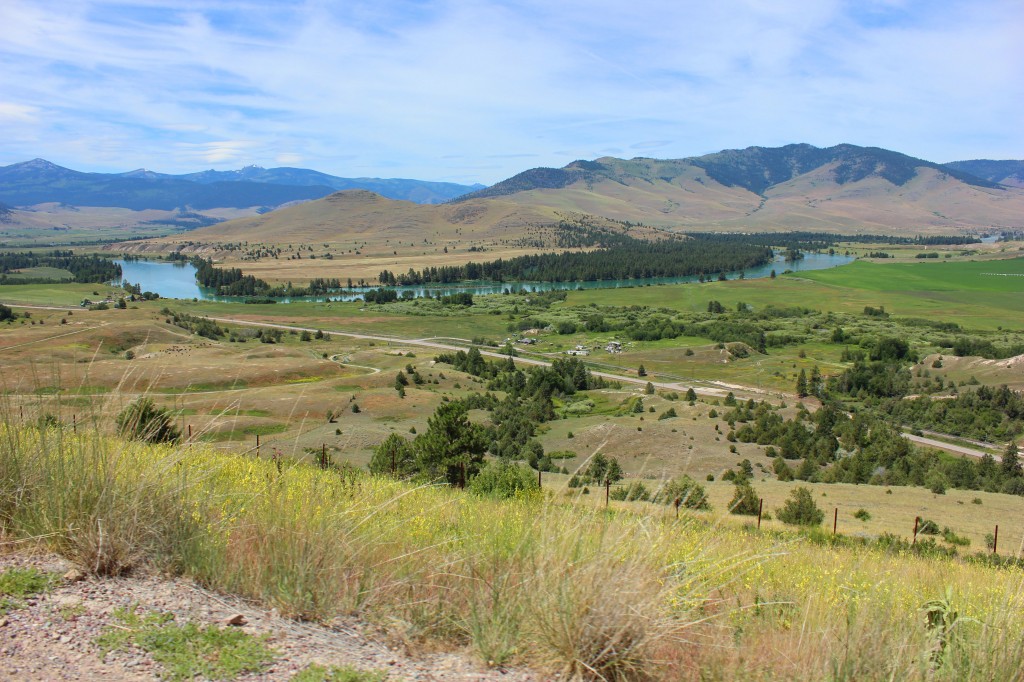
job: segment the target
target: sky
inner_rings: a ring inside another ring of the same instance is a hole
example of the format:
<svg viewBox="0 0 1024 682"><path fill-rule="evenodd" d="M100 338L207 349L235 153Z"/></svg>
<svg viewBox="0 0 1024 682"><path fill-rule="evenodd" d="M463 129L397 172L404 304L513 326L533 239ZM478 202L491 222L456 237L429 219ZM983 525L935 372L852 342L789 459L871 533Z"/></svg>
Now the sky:
<svg viewBox="0 0 1024 682"><path fill-rule="evenodd" d="M489 185L523 170L606 156L679 158L728 149L804 142L823 147L843 143L882 147L937 162L979 158L1024 159L1024 1L1014 0L378 0L0 0L0 166L40 157L77 170L115 173L142 167L171 174L249 165L304 167L346 177L396 177Z"/></svg>

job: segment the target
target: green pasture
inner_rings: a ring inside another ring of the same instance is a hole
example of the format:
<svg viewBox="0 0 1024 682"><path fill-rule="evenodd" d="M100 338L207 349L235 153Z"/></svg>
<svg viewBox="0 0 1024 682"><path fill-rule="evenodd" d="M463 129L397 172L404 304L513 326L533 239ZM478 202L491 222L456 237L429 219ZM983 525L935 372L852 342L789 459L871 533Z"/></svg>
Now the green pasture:
<svg viewBox="0 0 1024 682"><path fill-rule="evenodd" d="M709 300L718 300L728 309L741 302L756 306L798 306L825 311L861 313L865 306L884 307L889 314L955 322L968 329L995 329L999 327L1017 327L1024 314L1024 258L1007 260L963 261L927 263L875 263L858 261L842 267L782 276L774 280L765 279L598 290L574 291L569 294L566 305L596 305L665 307L683 311L704 311Z"/></svg>
<svg viewBox="0 0 1024 682"><path fill-rule="evenodd" d="M45 284L7 285L0 285L0 302L9 304L72 306L77 306L84 298L95 299L101 299L108 294L123 295L123 290L105 285L92 284L60 283L49 283ZM99 292L98 296L93 292Z"/></svg>
<svg viewBox="0 0 1024 682"><path fill-rule="evenodd" d="M73 273L65 269L46 266L27 268L8 273L7 277L12 280L25 279L53 279L57 280L70 279L74 277Z"/></svg>

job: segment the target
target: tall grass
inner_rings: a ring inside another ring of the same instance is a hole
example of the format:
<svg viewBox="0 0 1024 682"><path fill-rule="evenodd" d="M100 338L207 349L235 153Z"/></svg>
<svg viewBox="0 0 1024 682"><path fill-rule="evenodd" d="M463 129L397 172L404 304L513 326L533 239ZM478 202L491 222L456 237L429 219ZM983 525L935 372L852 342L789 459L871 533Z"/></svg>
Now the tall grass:
<svg viewBox="0 0 1024 682"><path fill-rule="evenodd" d="M857 679L1020 679L1024 674L1024 595L1021 572L857 547L826 547L792 536L770 536L688 515L681 519L582 506L555 497L531 496L504 502L478 498L444 487L416 486L387 479L220 453L201 445L166 446L125 442L90 430L10 424L0 425L0 523L7 538L35 538L99 574L116 574L147 566L193 578L209 587L257 599L291 617L322 621L353 613L381 624L398 640L469 649L491 665L523 662L576 679ZM923 607L939 602L946 616L941 627L929 623Z"/></svg>

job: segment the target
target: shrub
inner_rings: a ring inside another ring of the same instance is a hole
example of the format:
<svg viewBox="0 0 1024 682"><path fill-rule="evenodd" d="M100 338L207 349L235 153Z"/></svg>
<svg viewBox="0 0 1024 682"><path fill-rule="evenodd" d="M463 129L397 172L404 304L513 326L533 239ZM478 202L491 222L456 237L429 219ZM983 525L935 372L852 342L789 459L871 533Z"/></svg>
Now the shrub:
<svg viewBox="0 0 1024 682"><path fill-rule="evenodd" d="M871 519L871 514L866 509L860 508L854 513L854 517L862 521L867 521Z"/></svg>
<svg viewBox="0 0 1024 682"><path fill-rule="evenodd" d="M467 487L469 491L478 495L502 499L506 499L526 494L536 493L539 489L536 476L532 471L512 462L501 461L490 462L474 477L470 481Z"/></svg>
<svg viewBox="0 0 1024 682"><path fill-rule="evenodd" d="M947 477L941 472L937 470L933 470L925 477L925 484L928 489L935 494L945 494L947 488L949 484Z"/></svg>
<svg viewBox="0 0 1024 682"><path fill-rule="evenodd" d="M664 504L674 504L676 499L680 499L680 505L689 509L710 510L710 506L705 488L686 474L665 483L655 496L654 501Z"/></svg>
<svg viewBox="0 0 1024 682"><path fill-rule="evenodd" d="M651 496L649 491L641 481L633 481L624 486L621 486L610 492L611 499L622 501L649 501Z"/></svg>
<svg viewBox="0 0 1024 682"><path fill-rule="evenodd" d="M151 398L146 397L139 399L132 403L120 413L116 419L118 434L123 437L133 440L139 440L154 443L176 442L181 436L180 430L174 426L168 413L165 409L157 407Z"/></svg>
<svg viewBox="0 0 1024 682"><path fill-rule="evenodd" d="M729 504L729 511L733 514L754 516L758 515L760 507L760 498L752 486L748 483L744 481L736 481L734 496Z"/></svg>
<svg viewBox="0 0 1024 682"><path fill-rule="evenodd" d="M777 517L786 524L810 526L821 524L825 513L818 508L809 489L801 486L794 489L782 508L777 511Z"/></svg>
<svg viewBox="0 0 1024 682"><path fill-rule="evenodd" d="M966 537L958 535L948 527L944 527L942 533L942 538L948 543L957 546L970 546L970 539Z"/></svg>

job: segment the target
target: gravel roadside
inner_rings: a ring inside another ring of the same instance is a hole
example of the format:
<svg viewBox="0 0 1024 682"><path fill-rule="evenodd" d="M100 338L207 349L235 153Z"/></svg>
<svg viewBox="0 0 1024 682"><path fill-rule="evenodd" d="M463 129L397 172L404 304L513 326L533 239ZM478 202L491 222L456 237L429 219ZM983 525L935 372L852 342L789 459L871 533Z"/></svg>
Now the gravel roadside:
<svg viewBox="0 0 1024 682"><path fill-rule="evenodd" d="M143 650L114 651L103 657L94 640L109 627L117 627L114 610L134 605L144 612L173 613L176 622L239 628L253 635L269 635L268 643L278 654L264 671L234 678L242 682L253 680L285 681L312 664L327 666L346 665L365 670L386 672L388 681L426 682L454 680L480 682L535 682L552 678L521 669L490 669L457 652L413 656L387 644L374 628L356 619L339 620L330 627L295 622L236 598L212 593L186 580L147 576L102 579L84 576L62 558L47 554L10 553L0 555L0 572L13 568L31 568L63 576L49 592L24 599L23 604L0 616L0 679L29 681L76 680L140 681L160 679L161 667ZM244 620L243 626L225 625L231 619Z"/></svg>

